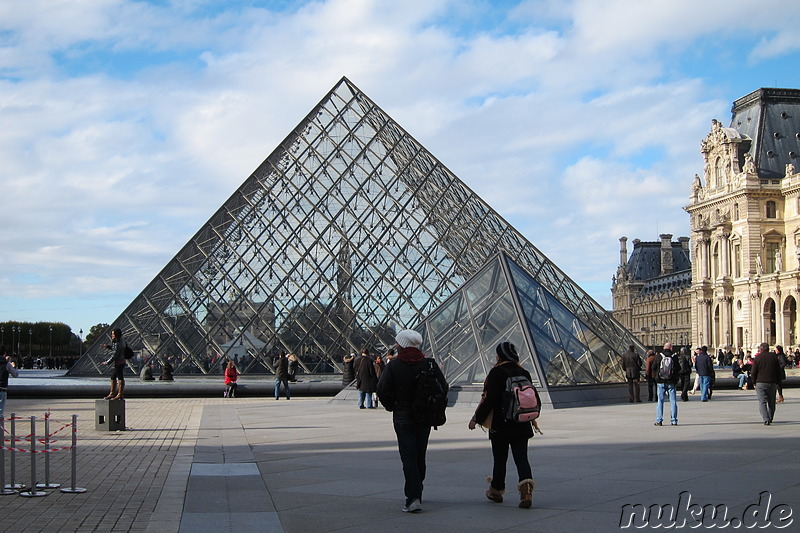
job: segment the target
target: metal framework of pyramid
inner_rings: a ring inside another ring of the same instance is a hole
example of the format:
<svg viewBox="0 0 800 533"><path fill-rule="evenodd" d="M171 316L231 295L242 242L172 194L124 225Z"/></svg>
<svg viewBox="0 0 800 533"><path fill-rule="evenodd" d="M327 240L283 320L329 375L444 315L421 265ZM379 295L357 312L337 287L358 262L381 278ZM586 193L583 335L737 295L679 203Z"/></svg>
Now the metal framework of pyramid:
<svg viewBox="0 0 800 533"><path fill-rule="evenodd" d="M601 378L595 361L605 361L635 341L608 313L345 77L334 87L113 322L138 355L129 363L135 372L142 363L169 360L177 373L219 374L229 358L236 360L241 373L272 373L272 358L281 351L296 353L305 373L341 373L341 358L366 346L380 353L393 344L396 330L425 323L429 332L438 316L432 351L439 352L443 326L451 315L450 329L463 329L459 313L450 313L448 299L470 280L460 293L481 282L474 276L495 262L500 249L529 282L516 281L516 295L477 324L479 328L490 327L498 313L513 314L530 302L548 300L559 305L531 307L529 321L566 328L577 341L571 345L536 341L524 348L562 368L542 371L554 385L622 380ZM489 344L451 346L443 364L449 380L472 382L484 379L487 357L477 352ZM105 374L110 370L100 364L107 356L100 338L70 370L73 375ZM493 338L489 331L480 331L483 338Z"/></svg>

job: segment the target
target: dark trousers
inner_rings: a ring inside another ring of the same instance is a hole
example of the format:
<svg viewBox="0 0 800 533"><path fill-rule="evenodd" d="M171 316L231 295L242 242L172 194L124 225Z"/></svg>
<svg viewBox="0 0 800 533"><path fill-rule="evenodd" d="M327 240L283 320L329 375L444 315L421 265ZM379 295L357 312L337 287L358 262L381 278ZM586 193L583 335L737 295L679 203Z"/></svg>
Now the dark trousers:
<svg viewBox="0 0 800 533"><path fill-rule="evenodd" d="M774 418L776 403L777 384L771 383L756 383L755 388L759 405L759 409L762 419L766 423L771 423Z"/></svg>
<svg viewBox="0 0 800 533"><path fill-rule="evenodd" d="M393 423L398 443L398 447L401 459L405 481L404 488L404 493L406 497L406 505L410 504L414 499L422 499L423 485L426 473L426 453L431 427L417 424L409 414L396 411L393 416Z"/></svg>
<svg viewBox="0 0 800 533"><path fill-rule="evenodd" d="M490 435L493 458L493 474L491 486L498 490L505 490L506 466L510 447L517 470L519 481L527 479L532 479L532 471L527 455L528 437L520 437L510 438L494 433Z"/></svg>
<svg viewBox="0 0 800 533"><path fill-rule="evenodd" d="M681 392L681 401L688 401L688 392L692 386L693 382L691 378L691 374L684 374L680 376L679 388Z"/></svg>
<svg viewBox="0 0 800 533"><path fill-rule="evenodd" d="M627 378L628 389L629 397L629 402L640 402L640 395L639 378Z"/></svg>
<svg viewBox="0 0 800 533"><path fill-rule="evenodd" d="M656 397L656 383L653 378L647 377L648 397L648 401L655 401Z"/></svg>

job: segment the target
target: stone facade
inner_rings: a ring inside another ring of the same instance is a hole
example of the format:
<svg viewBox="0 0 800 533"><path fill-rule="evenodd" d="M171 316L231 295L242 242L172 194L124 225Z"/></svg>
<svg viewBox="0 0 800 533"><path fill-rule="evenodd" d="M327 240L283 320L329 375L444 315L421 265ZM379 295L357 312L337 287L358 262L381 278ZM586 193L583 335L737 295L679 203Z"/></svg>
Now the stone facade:
<svg viewBox="0 0 800 533"><path fill-rule="evenodd" d="M800 177L794 168L800 150L800 90L762 89L735 101L730 128L713 119L710 133L701 143L704 165L703 177L694 176L689 204L685 209L690 217L692 252L691 320L693 344L725 349L752 349L761 342L787 347L798 345L797 303L800 296Z"/></svg>
<svg viewBox="0 0 800 533"><path fill-rule="evenodd" d="M613 316L646 346L662 346L667 340L677 347L690 345L691 335L691 270L689 237L680 237L676 243L672 241L672 235L662 234L658 242L645 242L635 239L633 252L628 258L627 237L620 238L620 264L612 280Z"/></svg>

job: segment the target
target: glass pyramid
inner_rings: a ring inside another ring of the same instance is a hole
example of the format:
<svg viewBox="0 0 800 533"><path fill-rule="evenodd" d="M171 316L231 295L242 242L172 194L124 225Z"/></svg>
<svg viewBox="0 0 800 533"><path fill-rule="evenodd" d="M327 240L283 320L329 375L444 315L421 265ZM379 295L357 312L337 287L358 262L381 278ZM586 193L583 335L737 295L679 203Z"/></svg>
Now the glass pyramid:
<svg viewBox="0 0 800 533"><path fill-rule="evenodd" d="M501 250L416 328L423 332L426 343L423 349L435 355L448 379L455 383L481 383L495 362L495 348L500 342L509 341L516 345L522 365L531 371L532 377L542 392L558 386L593 385L625 381L620 364L620 354L633 340L628 332L610 342L600 336L547 290L528 272Z"/></svg>
<svg viewBox="0 0 800 533"><path fill-rule="evenodd" d="M548 353L553 364L541 374L554 384L597 382L599 351L592 344L620 351L631 337L609 314L346 78L342 78L113 322L111 328L119 328L138 356L129 362L134 371L153 358L170 360L177 373L219 373L228 358L235 359L242 373L271 373L273 356L282 351L296 353L305 373L340 373L342 356L368 346L380 353L393 344L396 330L420 323L448 299L438 316L441 325L464 315L463 307L450 307L448 298L470 279L460 294L484 295L496 280L488 274L475 276L502 249L521 273L511 279L519 286L475 317L482 329L480 338L458 337L463 344L451 346L448 362L450 378L477 381L485 370L477 360L470 362L495 334L491 328L505 327L518 308L524 309L527 322L550 336L529 346L541 362ZM72 375L95 375L110 371L99 363L107 357L100 338L70 370ZM522 336L525 329L520 325L514 333Z"/></svg>

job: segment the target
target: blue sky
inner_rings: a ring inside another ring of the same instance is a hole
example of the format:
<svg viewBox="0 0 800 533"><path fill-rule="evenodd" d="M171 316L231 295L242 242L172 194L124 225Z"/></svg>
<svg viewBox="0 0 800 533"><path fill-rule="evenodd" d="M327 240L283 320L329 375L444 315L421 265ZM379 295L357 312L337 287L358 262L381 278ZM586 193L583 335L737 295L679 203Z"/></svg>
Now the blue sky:
<svg viewBox="0 0 800 533"><path fill-rule="evenodd" d="M349 78L604 306L610 307L610 280L618 263L618 238L657 240L659 234L688 235L687 201L693 175L703 171L699 146L715 118L728 124L732 101L762 87L800 88L800 10L786 8L786 1L589 0L529 1L417 0L240 1L6 0L0 4L0 250L0 320L61 321L78 330L114 320L174 254L343 75Z"/></svg>

